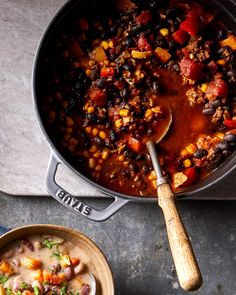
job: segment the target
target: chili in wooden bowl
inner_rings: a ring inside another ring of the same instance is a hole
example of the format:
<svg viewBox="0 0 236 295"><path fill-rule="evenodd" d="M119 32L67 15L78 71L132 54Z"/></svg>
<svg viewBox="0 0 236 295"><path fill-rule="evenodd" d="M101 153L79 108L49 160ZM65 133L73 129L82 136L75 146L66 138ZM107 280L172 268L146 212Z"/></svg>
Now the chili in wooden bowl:
<svg viewBox="0 0 236 295"><path fill-rule="evenodd" d="M75 169L94 181L111 190L128 195L151 197L156 193L156 177L145 144L147 137L158 132L158 127L165 122L166 112L161 106L161 101L167 101L171 107L173 118L172 129L159 145L159 152L163 169L171 181L173 189L177 192L188 188L206 178L234 152L236 145L236 37L219 21L217 16L194 1L158 0L142 1L135 0L131 8L121 12L112 1L92 2L90 12L85 15L80 10L76 11L59 28L44 52L42 69L41 96L39 103L44 124L53 142L63 156Z"/></svg>

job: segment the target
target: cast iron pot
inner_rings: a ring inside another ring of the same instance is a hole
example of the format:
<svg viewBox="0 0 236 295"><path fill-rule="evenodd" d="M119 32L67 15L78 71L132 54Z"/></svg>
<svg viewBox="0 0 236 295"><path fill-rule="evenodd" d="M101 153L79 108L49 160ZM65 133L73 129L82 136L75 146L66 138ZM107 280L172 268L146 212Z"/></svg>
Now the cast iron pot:
<svg viewBox="0 0 236 295"><path fill-rule="evenodd" d="M83 7L84 14L89 13L90 4L91 4L97 0L70 0L63 5L50 22L43 36L38 48L35 59L33 70L33 89L34 105L40 126L50 146L51 152L46 180L46 184L49 194L62 204L72 210L81 214L94 221L102 221L108 218L130 201L137 202L156 202L156 197L150 198L136 197L116 192L102 186L89 179L71 165L58 150L48 132L45 126L39 103L40 99L40 80L41 82L40 68L42 64L42 57L50 40L58 27L77 10L79 10ZM71 195L56 183L55 177L59 163L67 167L78 177L104 194L114 198L114 202L103 210L98 210L86 204L78 198ZM186 190L183 191L177 194L178 197L187 197L187 199L197 199L196 194L216 183L232 171L235 166L236 160L236 153L234 153L218 168L207 178ZM236 11L236 0L219 1L217 0L211 0L209 1L204 1L204 5L217 12L219 18L221 18L228 28L235 32L236 32L236 15L232 12ZM89 9L85 10L86 4Z"/></svg>

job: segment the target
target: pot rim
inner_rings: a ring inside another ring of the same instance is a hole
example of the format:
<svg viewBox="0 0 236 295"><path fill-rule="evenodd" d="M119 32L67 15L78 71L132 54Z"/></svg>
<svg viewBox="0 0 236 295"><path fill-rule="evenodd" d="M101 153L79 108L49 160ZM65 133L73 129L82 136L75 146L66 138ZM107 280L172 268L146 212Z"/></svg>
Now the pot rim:
<svg viewBox="0 0 236 295"><path fill-rule="evenodd" d="M32 75L32 94L34 107L40 128L44 135L51 149L51 152L55 154L60 161L67 168L71 171L84 182L89 185L100 191L101 193L111 197L115 196L121 198L134 202L152 203L157 201L156 196L150 197L142 197L130 195L125 194L114 191L103 186L90 179L84 175L72 166L63 156L59 151L51 139L45 127L39 110L37 92L36 90L37 82L38 69L40 65L40 56L46 43L49 36L55 26L57 26L61 18L65 17L66 10L68 12L81 1L69 0L61 6L52 18L42 36L37 48L33 64ZM236 168L236 163L231 163L236 156L236 150L218 167L212 171L213 173L198 183L185 190L180 191L175 193L178 198L191 199L191 195L192 196L204 190L217 183L232 172Z"/></svg>

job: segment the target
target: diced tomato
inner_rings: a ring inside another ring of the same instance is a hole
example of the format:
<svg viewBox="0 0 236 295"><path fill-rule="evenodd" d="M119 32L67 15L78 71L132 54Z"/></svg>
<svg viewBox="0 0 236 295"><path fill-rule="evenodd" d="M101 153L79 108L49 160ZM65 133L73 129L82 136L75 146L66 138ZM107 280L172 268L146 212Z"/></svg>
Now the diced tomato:
<svg viewBox="0 0 236 295"><path fill-rule="evenodd" d="M90 90L89 95L93 102L98 106L102 107L106 106L107 101L107 97L105 92L102 90L96 87L92 87Z"/></svg>
<svg viewBox="0 0 236 295"><path fill-rule="evenodd" d="M213 59L209 64L208 62L207 68L213 73L217 72L218 68L218 66Z"/></svg>
<svg viewBox="0 0 236 295"><path fill-rule="evenodd" d="M175 32L172 34L173 38L177 43L182 44L186 42L190 37L188 33L180 29L179 30Z"/></svg>
<svg viewBox="0 0 236 295"><path fill-rule="evenodd" d="M152 50L151 49L151 47L146 38L143 34L141 34L138 40L138 48L142 50L142 49L146 51Z"/></svg>
<svg viewBox="0 0 236 295"><path fill-rule="evenodd" d="M180 67L182 75L192 80L198 80L202 78L204 74L203 69L204 71L204 64L197 62L194 61L188 58L184 57L180 62Z"/></svg>
<svg viewBox="0 0 236 295"><path fill-rule="evenodd" d="M214 16L203 10L201 6L197 5L187 14L187 18L180 24L180 29L188 33L192 36L194 36L199 32L208 24L213 20Z"/></svg>
<svg viewBox="0 0 236 295"><path fill-rule="evenodd" d="M228 93L228 86L226 82L222 79L218 78L213 81L210 82L207 88L206 92L206 96L207 98L214 97L219 97L217 96L223 97L227 97Z"/></svg>
<svg viewBox="0 0 236 295"><path fill-rule="evenodd" d="M193 184L198 180L199 176L196 170L197 169L193 167L189 167L191 168L188 168L182 172L189 178L184 182L184 186L189 186Z"/></svg>
<svg viewBox="0 0 236 295"><path fill-rule="evenodd" d="M187 17L185 21L183 21L180 25L180 29L188 33L192 36L194 36L199 32L200 32L203 27L201 22L199 18L197 16L193 16L191 17Z"/></svg>
<svg viewBox="0 0 236 295"><path fill-rule="evenodd" d="M80 263L80 259L79 258L75 258L73 257L69 260L71 260L71 264L74 266L78 265Z"/></svg>
<svg viewBox="0 0 236 295"><path fill-rule="evenodd" d="M143 148L143 144L138 140L132 137L128 137L127 143L128 147L129 148L136 153L140 153L141 152Z"/></svg>
<svg viewBox="0 0 236 295"><path fill-rule="evenodd" d="M231 129L232 127L232 129L236 128L236 119L225 119L224 121L224 125Z"/></svg>
<svg viewBox="0 0 236 295"><path fill-rule="evenodd" d="M187 49L187 47L186 49L185 47L181 49L183 54L184 54L185 57L189 57L189 53Z"/></svg>
<svg viewBox="0 0 236 295"><path fill-rule="evenodd" d="M106 77L104 78L110 77L114 75L114 68L112 67L103 67L101 70L100 76L102 77Z"/></svg>
<svg viewBox="0 0 236 295"><path fill-rule="evenodd" d="M148 24L148 23L152 18L152 14L150 10L144 10L146 11L142 11L136 18L137 23L140 25L144 25Z"/></svg>

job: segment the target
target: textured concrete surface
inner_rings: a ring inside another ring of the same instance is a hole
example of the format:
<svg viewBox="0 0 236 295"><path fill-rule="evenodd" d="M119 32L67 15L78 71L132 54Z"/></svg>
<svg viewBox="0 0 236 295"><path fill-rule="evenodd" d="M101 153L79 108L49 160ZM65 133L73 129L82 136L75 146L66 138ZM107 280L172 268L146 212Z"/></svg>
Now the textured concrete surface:
<svg viewBox="0 0 236 295"><path fill-rule="evenodd" d="M113 271L116 284L117 295L181 295L188 294L180 289L173 271L172 259L169 250L162 216L158 207L152 204L130 204L104 223L95 223L87 220L67 210L52 199L35 197L12 197L0 195L0 224L11 227L34 223L52 223L72 227L84 233L94 240L101 248L107 257ZM236 202L227 202L180 202L179 206L183 219L192 241L197 256L204 280L203 288L193 294L200 295L236 295ZM94 206L107 205L106 201L93 201Z"/></svg>
<svg viewBox="0 0 236 295"><path fill-rule="evenodd" d="M31 69L35 51L39 40L49 20L64 0L0 0L0 69L1 73L0 82L0 189L9 188L10 193L45 193L44 178L49 152L38 128L32 106L30 86ZM15 227L26 224L37 223L53 223L72 227L86 234L96 242L102 249L110 262L115 278L117 294L124 295L134 294L139 295L181 295L186 293L180 290L172 268L172 261L168 248L162 215L159 209L154 204L130 204L106 222L100 223L94 223L74 214L67 210L50 198L34 197L13 197L0 194L0 224L9 227ZM236 295L236 202L230 202L180 202L179 206L185 223L190 235L203 273L204 285L195 295ZM213 196L221 189L226 197L233 193L232 184L235 174L226 181L223 188L219 184L210 192ZM105 201L98 200L93 202L95 206L106 205ZM82 186L77 184L79 190L88 191Z"/></svg>

